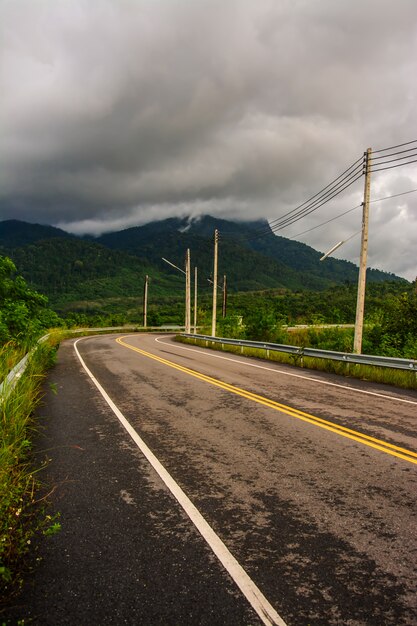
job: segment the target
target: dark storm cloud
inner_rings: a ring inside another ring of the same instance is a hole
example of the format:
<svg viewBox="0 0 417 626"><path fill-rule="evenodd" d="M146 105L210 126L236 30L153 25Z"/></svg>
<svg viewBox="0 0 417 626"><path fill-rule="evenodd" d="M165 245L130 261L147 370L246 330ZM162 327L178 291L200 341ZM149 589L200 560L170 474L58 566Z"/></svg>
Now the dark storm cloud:
<svg viewBox="0 0 417 626"><path fill-rule="evenodd" d="M361 155L368 146L383 147L416 138L416 41L417 5L414 0L318 0L314 1L176 0L73 0L67 3L50 0L0 0L1 57L0 196L1 219L14 218L58 224L75 232L102 232L172 215L214 214L224 217L267 217L274 219L318 191ZM412 255L386 254L387 240L395 234L415 248L417 235L411 235L409 226L416 218L416 196L402 197L388 209L375 209L372 223L376 233L369 253L373 264L411 276L414 270ZM288 236L301 232L358 203L362 192L360 185L282 234ZM360 215L353 213L349 219L312 232L303 240L323 250L360 227ZM406 174L389 172L372 190L387 195L417 187L415 169ZM340 254L356 260L353 240Z"/></svg>

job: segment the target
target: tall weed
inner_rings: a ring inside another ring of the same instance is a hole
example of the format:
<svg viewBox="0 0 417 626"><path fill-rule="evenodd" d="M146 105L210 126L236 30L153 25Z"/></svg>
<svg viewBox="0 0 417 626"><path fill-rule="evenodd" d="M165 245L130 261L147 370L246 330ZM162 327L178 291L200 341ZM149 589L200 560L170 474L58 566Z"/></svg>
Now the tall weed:
<svg viewBox="0 0 417 626"><path fill-rule="evenodd" d="M19 589L22 583L25 564L25 557L31 549L34 538L40 533L46 532L57 523L46 514L45 503L38 501L38 491L40 484L38 475L40 468L35 465L31 454L33 435L37 428L33 413L41 398L41 385L46 369L51 365L55 352L53 339L40 345L36 350L26 370L10 393L3 394L0 400L0 599L6 600ZM20 351L14 352L12 346L8 344L0 352L0 371L2 379L21 357Z"/></svg>

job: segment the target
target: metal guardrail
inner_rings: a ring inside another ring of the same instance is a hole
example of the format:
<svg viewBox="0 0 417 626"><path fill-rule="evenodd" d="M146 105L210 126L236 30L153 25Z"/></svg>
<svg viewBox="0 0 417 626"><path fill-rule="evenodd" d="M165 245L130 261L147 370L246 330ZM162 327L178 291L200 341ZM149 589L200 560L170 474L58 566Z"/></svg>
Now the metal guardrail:
<svg viewBox="0 0 417 626"><path fill-rule="evenodd" d="M214 337L208 335L190 334L181 333L181 336L203 340L208 342L255 348L287 353L301 358L303 356L341 361L348 363L371 365L381 367L398 369L417 372L417 360L358 354L346 353L280 344ZM34 351L36 350L36 345L9 373L0 386L0 403L6 399L13 389L24 372ZM69 330L75 334L81 332L91 332L117 330L129 330L129 327L89 328ZM171 327L156 327L148 330L170 331L175 330ZM38 340L38 344L43 342L50 336L47 334Z"/></svg>
<svg viewBox="0 0 417 626"><path fill-rule="evenodd" d="M37 345L26 354L13 368L6 377L0 384L0 404L5 400L13 390L28 365L31 358L37 347ZM80 333L89 332L125 331L138 329L145 330L157 330L161 332L175 332L184 330L185 326L168 325L164 325L160 327L147 327L144 329L138 325L126 325L128 326L108 327L87 328L69 329L65 329L65 332L76 334ZM43 343L50 335L46 334L37 341L37 344Z"/></svg>
<svg viewBox="0 0 417 626"><path fill-rule="evenodd" d="M30 360L37 348L37 346L47 340L50 334L46 334L37 341L37 345L28 352L13 368L9 373L5 379L0 384L0 403L7 399L7 398L16 385L18 381L26 369L28 365Z"/></svg>
<svg viewBox="0 0 417 626"><path fill-rule="evenodd" d="M399 369L417 372L417 360L397 358L381 356L348 353L310 348L306 348L288 345L226 338L213 337L208 335L188 334L182 333L182 336L192 338L223 344L262 349L286 353L301 357L306 357L319 358L339 361L356 364L371 365L381 367Z"/></svg>

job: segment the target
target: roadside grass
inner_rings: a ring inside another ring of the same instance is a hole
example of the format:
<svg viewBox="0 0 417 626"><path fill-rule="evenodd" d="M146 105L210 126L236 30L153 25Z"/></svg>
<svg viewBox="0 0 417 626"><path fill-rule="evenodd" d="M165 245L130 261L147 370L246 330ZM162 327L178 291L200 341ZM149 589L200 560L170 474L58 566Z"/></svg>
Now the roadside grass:
<svg viewBox="0 0 417 626"><path fill-rule="evenodd" d="M176 340L183 343L193 344L198 346L220 351L293 365L298 367L334 373L339 375L391 385L407 389L417 389L417 375L415 371L408 371L391 368L349 363L327 359L315 358L264 349L253 348L245 346L237 346L219 343L208 340L189 338L177 335Z"/></svg>
<svg viewBox="0 0 417 626"><path fill-rule="evenodd" d="M34 410L41 400L41 385L46 371L54 361L58 336L53 334L48 340L38 345L33 354L26 369L15 386L0 397L0 601L5 602L21 588L26 566L26 557L33 547L33 542L39 534L51 534L59 529L59 522L47 514L46 498L39 495L41 484L39 473L43 468L36 465L32 453L32 439L38 428L33 415ZM17 350L9 344L0 349L0 381L4 379L12 368L23 356L24 350Z"/></svg>
<svg viewBox="0 0 417 626"><path fill-rule="evenodd" d="M8 343L1 347L0 348L0 383L2 382L13 368L23 357L28 351L28 349L21 347L15 346L12 342L8 342Z"/></svg>

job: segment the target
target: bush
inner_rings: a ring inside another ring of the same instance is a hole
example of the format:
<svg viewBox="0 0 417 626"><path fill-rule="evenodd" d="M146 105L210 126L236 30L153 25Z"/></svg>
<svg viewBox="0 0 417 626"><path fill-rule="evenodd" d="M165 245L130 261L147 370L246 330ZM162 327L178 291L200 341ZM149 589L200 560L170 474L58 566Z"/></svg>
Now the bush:
<svg viewBox="0 0 417 626"><path fill-rule="evenodd" d="M23 278L17 275L15 265L9 258L0 256L0 343L4 344L12 340L19 345L31 345L47 328L61 326L62 322L56 313L48 309L48 302L46 297L30 289Z"/></svg>

